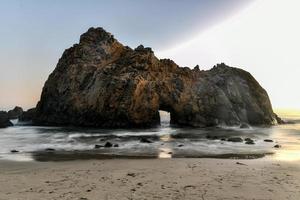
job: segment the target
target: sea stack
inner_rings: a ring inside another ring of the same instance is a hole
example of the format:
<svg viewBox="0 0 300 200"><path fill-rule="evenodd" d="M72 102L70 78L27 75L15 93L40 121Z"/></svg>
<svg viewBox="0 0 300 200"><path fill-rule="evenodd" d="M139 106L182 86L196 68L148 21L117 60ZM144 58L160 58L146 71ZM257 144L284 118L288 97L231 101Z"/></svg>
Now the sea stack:
<svg viewBox="0 0 300 200"><path fill-rule="evenodd" d="M203 127L221 125L239 125L244 123L252 125L270 125L278 123L275 116L267 93L258 83L251 74L241 69L230 67L222 63L218 64L208 71L201 71L198 66L193 69L185 67L180 67L170 59L158 59L150 48L146 48L141 45L134 49L124 46L102 28L91 28L80 37L80 42L64 52L55 69L51 74L45 84L36 111L34 122L39 125L66 125L104 127L152 127L160 124L159 110L170 111L171 123L181 126Z"/></svg>

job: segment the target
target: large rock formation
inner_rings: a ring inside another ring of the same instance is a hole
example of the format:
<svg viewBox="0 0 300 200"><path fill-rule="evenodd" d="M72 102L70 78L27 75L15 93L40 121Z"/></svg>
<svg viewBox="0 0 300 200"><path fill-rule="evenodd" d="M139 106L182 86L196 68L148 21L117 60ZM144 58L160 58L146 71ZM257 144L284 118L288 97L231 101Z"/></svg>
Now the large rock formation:
<svg viewBox="0 0 300 200"><path fill-rule="evenodd" d="M14 126L13 125L10 121L8 113L4 111L0 111L0 128L5 128L10 126Z"/></svg>
<svg viewBox="0 0 300 200"><path fill-rule="evenodd" d="M160 124L159 110L171 112L171 124L200 127L220 125L238 125L242 123L248 123L254 125L272 124L276 123L276 116L273 112L267 93L249 73L241 69L229 67L224 64L218 64L208 71L201 71L198 66L193 69L180 67L171 60L167 59L158 59L150 48L138 47L134 50L118 42L112 35L101 28L91 28L80 37L80 42L65 51L59 61L55 70L49 77L43 89L40 101L37 106L35 123L46 125L65 125L111 127L143 127L154 126Z"/></svg>

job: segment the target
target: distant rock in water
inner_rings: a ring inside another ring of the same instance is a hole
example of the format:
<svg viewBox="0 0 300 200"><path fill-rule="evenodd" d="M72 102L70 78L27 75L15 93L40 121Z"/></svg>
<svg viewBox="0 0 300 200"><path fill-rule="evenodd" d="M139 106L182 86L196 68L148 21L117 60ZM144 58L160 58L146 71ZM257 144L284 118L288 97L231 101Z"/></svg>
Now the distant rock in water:
<svg viewBox="0 0 300 200"><path fill-rule="evenodd" d="M113 146L113 144L109 142L106 142L104 146L105 148L109 148Z"/></svg>
<svg viewBox="0 0 300 200"><path fill-rule="evenodd" d="M255 144L254 140L253 140L250 138L246 138L245 140L245 144L251 145Z"/></svg>
<svg viewBox="0 0 300 200"><path fill-rule="evenodd" d="M152 143L154 142L146 138L141 138L140 141L142 143Z"/></svg>
<svg viewBox="0 0 300 200"><path fill-rule="evenodd" d="M265 139L264 142L273 142L273 140L269 139Z"/></svg>
<svg viewBox="0 0 300 200"><path fill-rule="evenodd" d="M271 125L277 123L276 116L273 111L267 93L249 73L241 69L230 67L222 63L215 66L210 70L206 71L199 70L197 66L193 69L180 67L170 59L158 59L150 48L145 48L141 45L134 50L118 42L112 35L101 28L91 28L80 37L80 42L64 52L55 69L49 77L44 86L41 97L36 109L35 123L41 125L66 125L108 127L148 127L155 126L160 124L159 110L170 112L170 124L199 127L222 125L238 125L244 123L252 125Z"/></svg>
<svg viewBox="0 0 300 200"><path fill-rule="evenodd" d="M9 110L8 113L9 119L17 119L22 115L23 111L23 109L21 107L17 106L12 110Z"/></svg>
<svg viewBox="0 0 300 200"><path fill-rule="evenodd" d="M243 142L243 139L239 137L231 137L230 139L229 137L227 141L232 142Z"/></svg>
<svg viewBox="0 0 300 200"><path fill-rule="evenodd" d="M281 145L277 144L273 147L276 148L281 148Z"/></svg>
<svg viewBox="0 0 300 200"><path fill-rule="evenodd" d="M10 120L9 117L8 113L4 111L0 111L0 128L5 128L10 126L14 126L13 125Z"/></svg>

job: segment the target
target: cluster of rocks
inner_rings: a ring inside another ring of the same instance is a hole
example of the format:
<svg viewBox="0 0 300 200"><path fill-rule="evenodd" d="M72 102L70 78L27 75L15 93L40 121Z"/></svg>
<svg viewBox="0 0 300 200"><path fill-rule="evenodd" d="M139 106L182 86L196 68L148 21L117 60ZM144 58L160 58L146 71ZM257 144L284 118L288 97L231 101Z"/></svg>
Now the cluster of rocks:
<svg viewBox="0 0 300 200"><path fill-rule="evenodd" d="M9 112L4 111L0 111L0 128L5 128L11 126L13 126L13 123L9 120L13 120L17 119L21 122L28 122L32 121L35 113L35 108L30 109L26 111L23 111L23 109L21 107L17 106L13 109L8 111Z"/></svg>
<svg viewBox="0 0 300 200"><path fill-rule="evenodd" d="M241 69L230 67L223 63L218 64L208 71L200 70L198 65L193 69L186 67L180 67L170 59L158 59L151 48L146 48L141 45L134 49L123 45L115 39L112 35L101 28L91 28L81 36L79 43L68 49L64 52L55 69L49 77L44 86L39 103L37 105L34 121L36 125L65 125L107 127L152 127L160 124L159 109L170 112L171 124L183 126L204 127L222 125L236 125L243 124L240 128L247 128L246 124L255 125L270 125L282 122L273 111L269 98L266 92L252 76L251 74Z"/></svg>
<svg viewBox="0 0 300 200"><path fill-rule="evenodd" d="M96 149L104 148L119 147L119 144L116 143L114 144L108 141L103 144L97 144L93 147ZM153 141L147 138L143 137L141 137L139 141L141 143L153 143Z"/></svg>
<svg viewBox="0 0 300 200"><path fill-rule="evenodd" d="M237 142L242 143L240 142L245 142L245 144L252 145L256 144L255 143L254 139L248 138L242 139L244 138L238 137L231 137L227 138L215 136L211 136L207 135L206 138L212 140L218 140L232 142ZM269 139L265 139L262 141L270 143L274 142L273 140ZM275 147L273 148L281 148L281 145L277 144L273 146Z"/></svg>

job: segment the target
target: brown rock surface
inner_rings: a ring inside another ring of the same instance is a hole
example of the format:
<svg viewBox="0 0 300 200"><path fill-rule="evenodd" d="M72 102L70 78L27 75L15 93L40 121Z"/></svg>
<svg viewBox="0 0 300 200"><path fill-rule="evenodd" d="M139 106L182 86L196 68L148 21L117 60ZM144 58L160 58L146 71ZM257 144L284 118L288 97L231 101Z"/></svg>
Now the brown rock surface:
<svg viewBox="0 0 300 200"><path fill-rule="evenodd" d="M106 127L146 127L158 125L160 121L158 109L171 112L171 124L193 126L198 127L213 126L221 124L228 125L237 125L244 123L253 125L272 124L276 123L276 116L273 112L267 93L249 73L241 69L229 67L222 63L215 66L209 71L200 71L199 67L192 69L180 67L171 60L167 59L158 59L150 48L145 48L141 45L134 50L119 43L112 35L101 28L91 28L80 37L80 42L64 52L55 69L48 79L44 86L40 101L37 106L35 124L52 125L68 125Z"/></svg>

